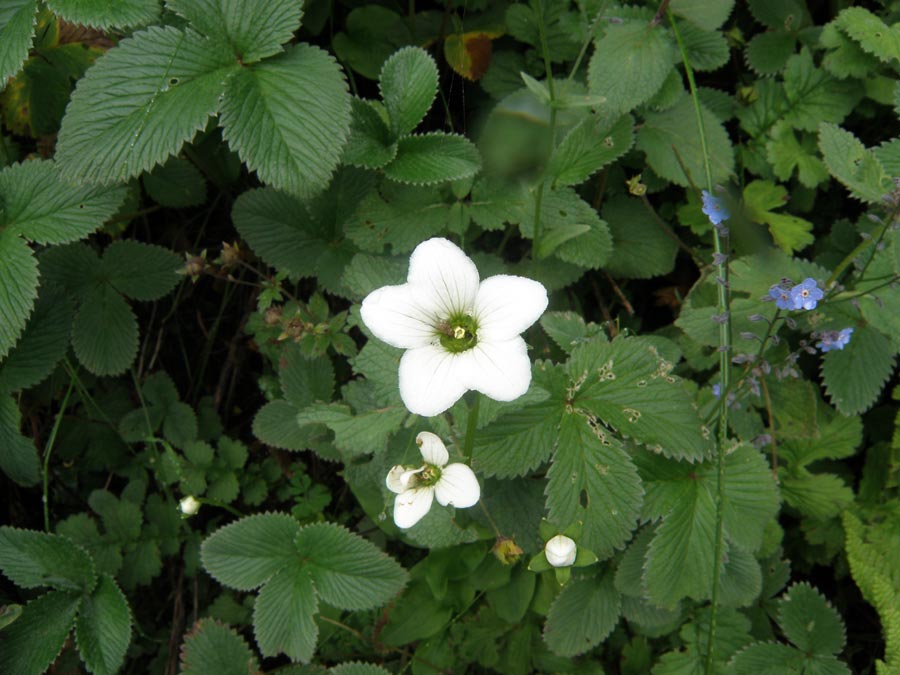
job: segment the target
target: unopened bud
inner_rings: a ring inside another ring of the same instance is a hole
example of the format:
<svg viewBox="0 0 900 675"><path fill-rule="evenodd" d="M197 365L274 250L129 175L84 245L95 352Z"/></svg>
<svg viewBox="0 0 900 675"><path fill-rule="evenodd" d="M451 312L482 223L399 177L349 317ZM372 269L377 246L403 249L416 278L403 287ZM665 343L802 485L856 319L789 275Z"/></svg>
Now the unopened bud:
<svg viewBox="0 0 900 675"><path fill-rule="evenodd" d="M551 566L558 567L569 567L574 563L577 552L577 547L574 541L570 538L564 535L557 535L547 541L545 548L545 555Z"/></svg>
<svg viewBox="0 0 900 675"><path fill-rule="evenodd" d="M186 516L190 516L195 514L199 511L201 504L197 499L192 496L187 496L179 501L179 507L182 513Z"/></svg>

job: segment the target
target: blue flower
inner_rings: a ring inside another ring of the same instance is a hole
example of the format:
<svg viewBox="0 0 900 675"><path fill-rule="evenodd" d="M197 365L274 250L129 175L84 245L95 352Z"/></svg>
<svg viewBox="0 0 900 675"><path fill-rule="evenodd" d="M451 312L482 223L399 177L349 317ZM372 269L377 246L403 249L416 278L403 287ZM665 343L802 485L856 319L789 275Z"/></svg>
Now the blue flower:
<svg viewBox="0 0 900 675"><path fill-rule="evenodd" d="M775 300L776 306L778 309L785 310L790 310L794 309L794 301L791 295L791 290L782 285L773 285L769 291L769 297Z"/></svg>
<svg viewBox="0 0 900 675"><path fill-rule="evenodd" d="M817 302L824 297L824 292L818 288L815 280L811 278L807 278L801 283L795 286L791 290L791 298L793 302L793 309L797 309L812 310L816 308Z"/></svg>
<svg viewBox="0 0 900 675"><path fill-rule="evenodd" d="M712 391L715 397L718 398L721 396L721 384L717 383L712 386Z"/></svg>
<svg viewBox="0 0 900 675"><path fill-rule="evenodd" d="M730 214L720 199L712 195L707 190L702 190L702 200L703 204L702 209L703 213L707 216L713 225L719 225L724 221L730 218Z"/></svg>
<svg viewBox="0 0 900 675"><path fill-rule="evenodd" d="M826 331L821 334L821 340L815 345L824 353L833 350L842 350L849 342L854 329L852 328L845 328L839 331Z"/></svg>

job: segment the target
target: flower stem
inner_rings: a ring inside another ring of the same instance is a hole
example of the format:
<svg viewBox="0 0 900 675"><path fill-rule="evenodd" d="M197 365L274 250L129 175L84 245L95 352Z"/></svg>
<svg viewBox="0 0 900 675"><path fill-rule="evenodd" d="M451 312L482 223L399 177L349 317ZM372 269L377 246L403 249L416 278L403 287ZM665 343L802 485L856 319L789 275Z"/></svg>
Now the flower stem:
<svg viewBox="0 0 900 675"><path fill-rule="evenodd" d="M728 417L727 392L731 386L730 358L732 330L728 282L729 270L721 234L718 228L713 228L713 235L717 263L718 287L718 314L725 317L725 321L719 326L719 364L722 393L719 402L716 456L716 469L717 481L715 498L716 520L713 576L711 594L710 619L705 667L705 671L708 675L713 672L715 644L717 625L720 580L724 546L723 502L725 475L725 449L728 437ZM713 186L708 147L697 87L686 49L673 16L668 12L670 23L679 48L689 85L694 108L703 157L707 189L712 194Z"/></svg>
<svg viewBox="0 0 900 675"><path fill-rule="evenodd" d="M472 457L474 445L474 438L478 423L479 411L481 395L475 391L474 399L469 409L464 446L465 463L471 467L472 461Z"/></svg>
<svg viewBox="0 0 900 675"><path fill-rule="evenodd" d="M550 101L550 114L548 134L548 160L553 151L555 140L555 130L557 113L556 106L555 88L546 33L544 10L543 5L539 5L536 12L543 59L545 67L545 72ZM532 259L536 262L541 256L539 252L539 246L542 235L543 224L541 220L541 209L545 184L545 172L542 172L535 199L534 227L532 245Z"/></svg>
<svg viewBox="0 0 900 675"><path fill-rule="evenodd" d="M43 511L45 532L50 532L49 504L49 466L51 454L53 449L60 425L62 421L71 394L75 385L75 380L70 377L69 385L58 412L45 448L42 476L43 480L42 484L43 490Z"/></svg>

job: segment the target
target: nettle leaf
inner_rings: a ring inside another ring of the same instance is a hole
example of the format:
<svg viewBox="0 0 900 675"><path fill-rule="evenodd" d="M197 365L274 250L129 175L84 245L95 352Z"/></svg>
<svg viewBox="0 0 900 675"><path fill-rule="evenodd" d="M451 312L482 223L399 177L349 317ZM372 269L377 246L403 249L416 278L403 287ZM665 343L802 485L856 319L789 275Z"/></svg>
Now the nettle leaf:
<svg viewBox="0 0 900 675"><path fill-rule="evenodd" d="M395 137L411 133L425 117L437 94L438 84L438 70L433 58L424 49L417 47L408 47L398 50L383 63L379 79L379 88L390 119L391 131Z"/></svg>
<svg viewBox="0 0 900 675"><path fill-rule="evenodd" d="M595 51L589 63L588 82L590 94L605 97L607 106L619 112L628 112L651 98L660 88L673 67L675 55L674 44L666 31L642 21L625 21L609 25L602 36L595 41Z"/></svg>
<svg viewBox="0 0 900 675"><path fill-rule="evenodd" d="M892 190L893 184L875 154L864 146L853 134L833 124L823 123L819 126L819 147L830 174L849 189L852 197L868 203L879 203L883 196Z"/></svg>
<svg viewBox="0 0 900 675"><path fill-rule="evenodd" d="M132 309L122 296L106 283L88 292L83 298L73 325L72 342L75 353L81 363L94 374L103 376L116 375L125 371L132 363L137 353L139 336L137 320Z"/></svg>
<svg viewBox="0 0 900 675"><path fill-rule="evenodd" d="M616 278L634 278L643 279L668 274L674 267L678 247L676 242L666 234L654 217L639 201L623 196L616 196L607 201L603 207L602 216L609 226L612 236L614 254L603 268Z"/></svg>
<svg viewBox="0 0 900 675"><path fill-rule="evenodd" d="M646 338L619 338L611 343L596 341L575 347L565 369L572 382L573 405L597 417L605 425L613 428L618 434L645 444L669 457L685 458L692 461L705 458L709 449L708 432L701 423L698 414L677 377L670 375L674 364L661 357L656 346Z"/></svg>
<svg viewBox="0 0 900 675"><path fill-rule="evenodd" d="M887 26L884 21L867 9L860 7L851 7L841 11L836 20L837 25L848 35L853 39L858 42L864 51L876 57L884 63L889 63L895 60L900 60L900 30L895 26Z"/></svg>
<svg viewBox="0 0 900 675"><path fill-rule="evenodd" d="M150 169L178 152L182 145L207 124L208 117L218 111L225 82L237 69L233 54L219 42L207 40L190 31L184 32L172 27L152 27L125 39L99 59L79 82L73 94L59 133L56 158L65 177L72 180L105 183L121 182Z"/></svg>
<svg viewBox="0 0 900 675"><path fill-rule="evenodd" d="M332 56L318 48L303 43L289 48L282 54L239 70L227 83L221 113L223 136L246 164L266 183L302 197L309 197L327 186L340 158L349 130L351 101L342 71Z"/></svg>
<svg viewBox="0 0 900 675"><path fill-rule="evenodd" d="M66 537L29 530L21 530L5 526L0 528L0 570L16 585L27 589L47 586L64 591L80 591L91 592L97 580L93 562L88 554Z"/></svg>
<svg viewBox="0 0 900 675"><path fill-rule="evenodd" d="M113 675L118 672L123 663L127 648L131 639L132 616L127 600L110 575L102 574L99 579L98 585L90 595L84 597L75 625L75 636L79 652L88 670L95 675Z"/></svg>
<svg viewBox="0 0 900 675"><path fill-rule="evenodd" d="M636 527L640 513L643 489L634 464L620 442L608 434L597 421L574 413L563 416L556 448L548 475L546 494L550 520L563 528L577 522L583 523L583 531L579 541L602 559L609 557L615 550L623 547Z"/></svg>
<svg viewBox="0 0 900 675"><path fill-rule="evenodd" d="M151 172L143 176L142 181L147 194L156 202L162 206L173 208L181 208L203 204L206 199L206 181L198 169L189 160L178 158L170 158L165 164L157 167Z"/></svg>
<svg viewBox="0 0 900 675"><path fill-rule="evenodd" d="M10 229L0 229L0 259L4 260L0 272L0 358L5 357L21 335L31 313L37 296L38 276L38 265L28 245Z"/></svg>
<svg viewBox="0 0 900 675"><path fill-rule="evenodd" d="M181 649L181 675L246 675L259 671L257 660L245 641L233 630L211 619L201 619L188 634Z"/></svg>
<svg viewBox="0 0 900 675"><path fill-rule="evenodd" d="M625 154L634 145L634 118L630 115L624 115L614 120L591 114L575 126L553 151L547 169L547 175L553 177L554 185L576 185L582 183L593 174Z"/></svg>
<svg viewBox="0 0 900 675"><path fill-rule="evenodd" d="M49 0L47 4L51 10L69 22L103 29L114 28L125 28L145 25L155 21L159 17L160 9L158 0L118 0L113 2L98 0Z"/></svg>
<svg viewBox="0 0 900 675"><path fill-rule="evenodd" d="M0 469L11 479L18 484L24 486L30 486L35 484L40 480L41 470L36 448L32 439L27 438L20 433L21 414L14 398L5 394L0 394L0 447L4 448L0 454Z"/></svg>
<svg viewBox="0 0 900 675"><path fill-rule="evenodd" d="M254 604L254 633L261 652L264 656L271 657L283 652L295 661L309 662L313 656L318 636L318 627L314 618L318 611L318 603L315 586L308 570L295 563L279 572L264 586Z"/></svg>
<svg viewBox="0 0 900 675"><path fill-rule="evenodd" d="M99 274L118 291L129 298L141 301L151 301L159 299L171 292L181 279L178 273L183 261L171 251L163 247L127 239L113 242L104 252Z"/></svg>
<svg viewBox="0 0 900 675"><path fill-rule="evenodd" d="M0 92L5 87L8 79L17 73L28 55L33 40L37 6L35 0L0 0Z"/></svg>
<svg viewBox="0 0 900 675"><path fill-rule="evenodd" d="M385 175L392 180L412 185L429 185L474 176L481 167L481 159L477 148L466 138L460 135L440 132L433 132L425 134L402 137L398 142L397 154L394 160L384 167Z"/></svg>
<svg viewBox="0 0 900 675"><path fill-rule="evenodd" d="M602 642L612 631L619 621L621 605L621 597L614 587L612 574L605 574L598 577L574 580L567 584L553 602L550 608L544 630L544 640L552 651L560 656L571 657L584 653Z"/></svg>
<svg viewBox="0 0 900 675"><path fill-rule="evenodd" d="M702 147L692 100L689 96L682 96L675 105L662 112L647 114L644 125L637 132L637 148L644 152L651 167L659 176L687 188L690 184L685 173L686 169L694 183L701 182L705 173ZM734 151L729 137L722 123L701 103L701 113L707 140L713 184L727 183L734 167Z"/></svg>
<svg viewBox="0 0 900 675"><path fill-rule="evenodd" d="M856 326L849 343L841 350L832 350L823 357L822 374L826 389L832 403L843 415L857 415L869 409L874 403L894 369L896 352L889 338L873 328Z"/></svg>
<svg viewBox="0 0 900 675"><path fill-rule="evenodd" d="M21 616L11 625L2 631L3 640L0 652L0 672L11 673L44 673L60 653L75 621L76 614L82 601L80 594L58 591L51 591L31 601L23 608Z"/></svg>
<svg viewBox="0 0 900 675"><path fill-rule="evenodd" d="M167 7L190 21L194 28L211 38L225 39L243 64L249 64L281 52L283 44L289 41L299 27L303 11L302 5L290 0L279 0L267 3L264 11L258 11L258 7L241 0L166 0Z"/></svg>

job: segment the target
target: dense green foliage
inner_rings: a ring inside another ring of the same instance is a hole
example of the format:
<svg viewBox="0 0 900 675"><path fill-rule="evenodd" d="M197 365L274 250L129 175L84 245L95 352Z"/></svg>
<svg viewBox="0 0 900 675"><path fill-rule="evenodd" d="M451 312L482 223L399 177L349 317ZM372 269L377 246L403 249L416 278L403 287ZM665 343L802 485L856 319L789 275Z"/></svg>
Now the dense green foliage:
<svg viewBox="0 0 900 675"><path fill-rule="evenodd" d="M895 373L900 330L900 2L753 0L438 0L423 2L336 0L0 0L0 495L0 672L21 675L43 672L334 675L470 673L779 674L900 673L900 392ZM401 334L429 302L422 279L439 269L439 302L462 290L473 261L479 273L468 304L432 317L427 346ZM429 348L456 365L474 353L488 355L477 372L422 359ZM432 392L447 399L435 416L416 415ZM409 528L396 525L406 507L419 509Z"/></svg>

